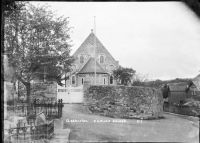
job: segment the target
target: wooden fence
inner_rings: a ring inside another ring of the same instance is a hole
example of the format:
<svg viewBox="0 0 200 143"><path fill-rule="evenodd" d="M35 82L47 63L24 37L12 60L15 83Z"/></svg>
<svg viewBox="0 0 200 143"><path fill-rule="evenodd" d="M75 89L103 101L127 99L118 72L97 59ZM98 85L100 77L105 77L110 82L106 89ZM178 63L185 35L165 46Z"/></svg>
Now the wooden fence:
<svg viewBox="0 0 200 143"><path fill-rule="evenodd" d="M191 107L182 105L175 105L164 102L164 106L163 109L165 112L169 112L178 114L192 116L196 116L196 117L200 115L200 108Z"/></svg>

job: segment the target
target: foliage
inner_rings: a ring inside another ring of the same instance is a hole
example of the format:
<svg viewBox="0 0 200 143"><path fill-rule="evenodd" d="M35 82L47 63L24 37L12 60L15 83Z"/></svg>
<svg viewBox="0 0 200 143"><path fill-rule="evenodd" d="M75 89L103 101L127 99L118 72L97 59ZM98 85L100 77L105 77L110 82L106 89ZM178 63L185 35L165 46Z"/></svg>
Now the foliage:
<svg viewBox="0 0 200 143"><path fill-rule="evenodd" d="M128 85L129 82L130 84L133 77L133 75L134 75L136 71L131 68L125 68L120 66L119 68L113 71L114 78L118 81L123 85Z"/></svg>
<svg viewBox="0 0 200 143"><path fill-rule="evenodd" d="M163 98L168 98L170 90L168 85L166 83L162 88L162 92Z"/></svg>
<svg viewBox="0 0 200 143"><path fill-rule="evenodd" d="M134 77L134 79L132 83L132 86L145 86L145 82L147 81L147 77L144 75L139 74L135 74Z"/></svg>
<svg viewBox="0 0 200 143"><path fill-rule="evenodd" d="M200 101L196 100L192 98L188 98L187 100L186 98L184 105L186 106L199 108L200 110Z"/></svg>
<svg viewBox="0 0 200 143"><path fill-rule="evenodd" d="M170 80L162 80L156 79L158 80L149 81L141 80L140 78L136 78L133 82L132 85L135 86L144 86L158 88L162 88L164 85L174 83L179 83L184 82L188 83L189 86L191 82L191 79L184 79L178 78Z"/></svg>
<svg viewBox="0 0 200 143"><path fill-rule="evenodd" d="M200 4L198 0L184 0L182 1L186 3L185 4L195 12L198 17L200 17Z"/></svg>
<svg viewBox="0 0 200 143"><path fill-rule="evenodd" d="M9 62L15 69L15 76L26 86L27 90L27 96L31 95L30 94L30 81L36 78L40 79L43 77L50 80L54 80L60 83L62 73L70 71L70 67L73 59L70 55L70 37L69 33L70 31L69 22L68 18L61 17L57 17L45 6L36 7L30 4L26 4L23 8L14 10L14 12L5 18L5 42L4 40L5 52L7 53Z"/></svg>
<svg viewBox="0 0 200 143"><path fill-rule="evenodd" d="M2 8L3 12L2 10L4 16L7 17L11 14L15 12L17 11L15 10L21 10L21 9L25 4L25 2L17 2L13 0L3 0L2 3Z"/></svg>

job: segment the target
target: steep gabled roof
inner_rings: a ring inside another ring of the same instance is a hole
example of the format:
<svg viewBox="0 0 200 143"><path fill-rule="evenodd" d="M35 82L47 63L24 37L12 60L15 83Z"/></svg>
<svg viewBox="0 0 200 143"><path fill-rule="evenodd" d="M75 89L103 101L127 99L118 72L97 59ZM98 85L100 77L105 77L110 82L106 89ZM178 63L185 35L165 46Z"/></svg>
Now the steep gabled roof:
<svg viewBox="0 0 200 143"><path fill-rule="evenodd" d="M95 71L95 65L94 67L95 63L95 59L94 58L90 58L87 62L78 73L84 74L87 73L94 73ZM96 73L107 73L100 65L96 60Z"/></svg>
<svg viewBox="0 0 200 143"><path fill-rule="evenodd" d="M96 39L96 54L101 53L103 53L109 57L114 61L116 62L116 61L104 46L100 41L95 35L92 31L89 35L81 45L76 51L73 55L74 57L78 56L79 53L83 53L87 54L90 53L88 54L94 53L95 41L95 37Z"/></svg>
<svg viewBox="0 0 200 143"><path fill-rule="evenodd" d="M185 91L186 90L188 83L186 82L180 82L178 83L172 83L168 84L170 89L170 91L180 91L178 92Z"/></svg>
<svg viewBox="0 0 200 143"><path fill-rule="evenodd" d="M198 90L200 90L200 74L191 81L194 83Z"/></svg>

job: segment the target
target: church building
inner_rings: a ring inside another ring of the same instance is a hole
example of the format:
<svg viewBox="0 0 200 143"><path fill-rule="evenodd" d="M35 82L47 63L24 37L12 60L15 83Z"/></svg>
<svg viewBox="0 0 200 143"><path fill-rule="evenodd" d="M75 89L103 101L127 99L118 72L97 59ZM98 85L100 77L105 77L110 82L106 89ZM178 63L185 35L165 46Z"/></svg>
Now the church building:
<svg viewBox="0 0 200 143"><path fill-rule="evenodd" d="M91 32L87 38L85 40L75 52L72 56L76 59L75 60L72 66L72 71L70 75L69 81L71 86L80 86L85 84L94 85L115 85L116 83L112 74L114 69L117 69L119 65L118 61L116 61L104 46L99 40L94 33L92 29Z"/></svg>

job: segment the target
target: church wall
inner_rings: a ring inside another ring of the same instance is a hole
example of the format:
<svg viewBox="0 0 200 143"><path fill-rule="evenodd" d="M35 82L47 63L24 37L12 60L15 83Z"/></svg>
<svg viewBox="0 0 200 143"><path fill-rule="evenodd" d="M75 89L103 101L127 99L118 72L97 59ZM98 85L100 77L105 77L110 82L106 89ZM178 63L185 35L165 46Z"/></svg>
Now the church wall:
<svg viewBox="0 0 200 143"><path fill-rule="evenodd" d="M75 56L75 60L73 65L77 66L76 67L76 70L80 70L85 64L89 59L91 56L89 54L85 53L80 53L76 58ZM83 55L84 57L84 63L80 63L80 56Z"/></svg>
<svg viewBox="0 0 200 143"><path fill-rule="evenodd" d="M83 83L86 84L90 84L94 85L95 83L95 78L94 74L78 74L77 77L77 86L83 85L82 84L82 80L83 78ZM106 74L96 74L96 84L99 85L109 85L109 76ZM105 79L105 84L104 82Z"/></svg>
<svg viewBox="0 0 200 143"><path fill-rule="evenodd" d="M97 62L100 64L102 68L110 73L112 73L112 71L118 67L118 64L106 55L102 53L98 53L100 54L97 54ZM84 66L86 62L90 59L91 55L89 55L85 53L81 53L76 57L75 58L76 60L75 61L73 65L74 65L74 71L78 71ZM100 56L103 55L105 56L105 60L104 63L100 63ZM79 58L82 54L84 57L84 63L80 63L80 58Z"/></svg>
<svg viewBox="0 0 200 143"><path fill-rule="evenodd" d="M107 73L112 74L112 71L118 68L119 64L118 63L107 50L104 46L98 39L94 34L91 30L91 33L81 45L73 55L75 59L75 60L72 67L73 71L73 73L75 73L79 72L88 61L91 57L95 57L96 55L96 59L97 61L100 65ZM76 79L76 86L78 86L82 85L82 78L87 82L88 80L90 84L94 84L94 74L92 75L87 73L87 75L85 72L85 75L77 74ZM110 78L108 74L104 77L103 78L104 74L97 74L97 81L96 81L98 85L104 85L104 81L105 83L105 85L110 85ZM104 63L100 63L100 56L103 55L104 57ZM83 56L84 56L84 63L80 63L80 57ZM114 79L113 81L113 85L117 84L116 83ZM94 38L96 37L96 43L94 43ZM96 54L94 54L94 50L96 50ZM96 46L96 49L93 48ZM105 77L105 82L104 80ZM73 86L75 86L74 84ZM95 44L97 45L94 45Z"/></svg>
<svg viewBox="0 0 200 143"><path fill-rule="evenodd" d="M109 72L117 68L118 66L116 62L112 60L109 56L103 53L99 53L97 56L97 60L100 65L105 69L103 70L109 71ZM105 59L103 60L105 60L104 63L100 63L100 56L103 55ZM110 68L111 65L113 65L113 69Z"/></svg>
<svg viewBox="0 0 200 143"><path fill-rule="evenodd" d="M69 86L70 85L75 87L76 86L81 86L82 84L82 77L84 81L84 84L94 84L92 85L96 84L93 82L95 81L94 78L94 74L78 74L76 75L72 75L69 80L65 81L67 82L67 86ZM117 83L115 79L114 78L113 76L113 84L110 84L110 75L104 74L97 74L96 77L96 81L97 85L112 85L116 85ZM72 76L75 76L75 84L72 84ZM105 79L105 84L104 83L104 77Z"/></svg>

